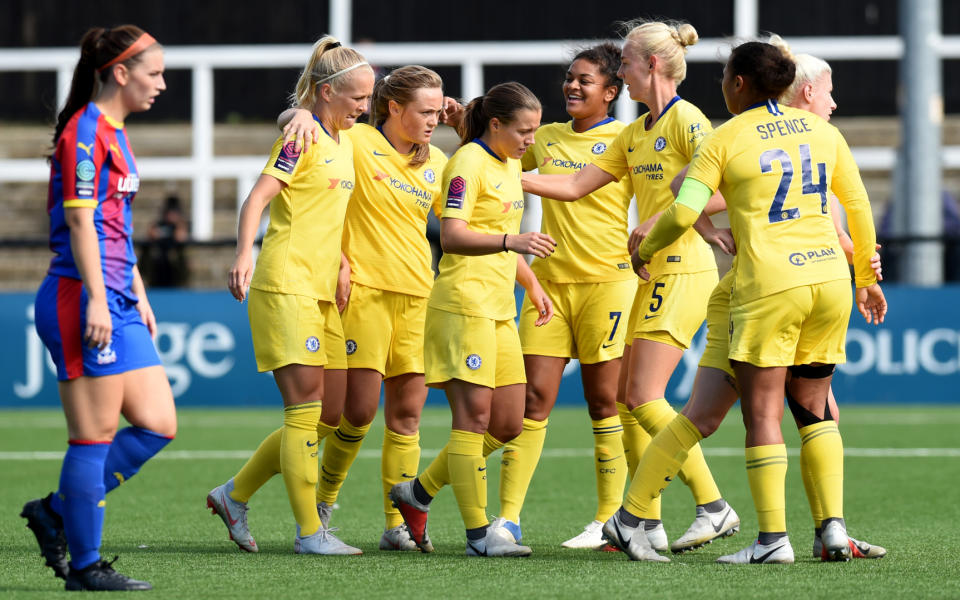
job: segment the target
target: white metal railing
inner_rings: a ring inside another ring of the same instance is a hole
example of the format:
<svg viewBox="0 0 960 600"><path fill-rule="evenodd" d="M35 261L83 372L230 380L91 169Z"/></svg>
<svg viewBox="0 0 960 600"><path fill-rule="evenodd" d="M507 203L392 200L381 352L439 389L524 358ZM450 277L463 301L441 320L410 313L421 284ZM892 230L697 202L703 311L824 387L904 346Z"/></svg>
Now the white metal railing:
<svg viewBox="0 0 960 600"><path fill-rule="evenodd" d="M263 156L215 156L213 152L213 110L214 94L213 73L215 69L302 67L309 54L310 44L274 45L172 46L165 49L166 66L170 69L189 69L192 74L192 139L190 156L147 158L139 161L143 179L189 178L192 182L191 222L193 239L210 239L213 229L213 181L217 178L237 179L238 203L252 186L263 164ZM461 88L466 99L478 96L484 92L483 66L488 65L560 65L566 61L571 49L597 42L593 40L566 40L545 42L480 42L356 44L356 48L373 63L385 65L422 64L430 66L459 66L461 70ZM901 38L893 36L860 36L856 37L795 37L789 41L794 52L806 52L828 60L898 60L904 51ZM50 48L46 49L0 49L0 71L53 71L57 73L58 97L60 106L64 102L78 55L77 48ZM49 167L39 159L0 160L0 182L46 181ZM852 149L860 167L865 170L889 170L896 164L895 149L883 147L860 147ZM725 58L730 47L729 39L704 39L690 48L687 57L690 62L719 62ZM960 58L960 36L936 36L942 58ZM623 93L616 107L617 117L627 123L637 117L637 106ZM960 168L960 146L944 147L942 155L944 168ZM746 32L753 16L737 26ZM756 5L752 0L737 0L737 5Z"/></svg>

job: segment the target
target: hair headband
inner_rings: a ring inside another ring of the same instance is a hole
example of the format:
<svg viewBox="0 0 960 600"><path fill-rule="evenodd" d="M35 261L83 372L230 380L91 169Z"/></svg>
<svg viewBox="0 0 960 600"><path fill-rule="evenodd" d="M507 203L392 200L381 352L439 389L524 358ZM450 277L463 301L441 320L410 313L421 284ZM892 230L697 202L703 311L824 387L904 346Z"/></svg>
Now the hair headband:
<svg viewBox="0 0 960 600"><path fill-rule="evenodd" d="M130 46L114 58L96 69L99 73L110 67L126 60L138 54L153 44L157 43L155 39L149 33L143 33L140 37L135 40Z"/></svg>
<svg viewBox="0 0 960 600"><path fill-rule="evenodd" d="M346 68L336 72L320 80L316 84L318 86L330 80L355 69L362 66L370 64L366 62L360 62Z"/></svg>

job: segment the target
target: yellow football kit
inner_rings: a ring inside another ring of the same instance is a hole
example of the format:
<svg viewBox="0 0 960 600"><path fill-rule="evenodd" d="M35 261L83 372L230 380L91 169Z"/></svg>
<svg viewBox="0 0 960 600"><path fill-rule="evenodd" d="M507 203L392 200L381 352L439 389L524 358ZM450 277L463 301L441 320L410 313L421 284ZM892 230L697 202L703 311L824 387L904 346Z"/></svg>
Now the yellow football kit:
<svg viewBox="0 0 960 600"><path fill-rule="evenodd" d="M751 107L716 130L699 148L687 177L724 194L738 251L737 265L731 288L729 332L729 358L761 366L786 366L811 362L843 363L843 343L850 306L849 285L844 292L827 282L849 281L849 273L830 213L829 192L833 192L845 206L855 245L854 259L859 287L876 282L868 261L874 251L875 233L869 204L858 170L846 142L836 128L809 112L782 106L771 100ZM802 286L815 286L783 297L778 294Z"/></svg>
<svg viewBox="0 0 960 600"><path fill-rule="evenodd" d="M629 176L637 199L638 221L642 223L671 205L675 199L669 187L673 178L689 163L698 144L711 129L709 121L697 107L677 96L667 106L649 130L645 126L649 112L623 129L607 150L593 163L619 180ZM649 282L638 287L634 302L633 315L627 331L627 344L636 338L644 338L685 348L702 323L706 308L706 298L717 280L715 259L709 245L694 231L690 230L669 246L656 253L647 267L652 276ZM640 309L656 306L656 317L643 318L650 313ZM676 289L678 293L662 293L668 289Z"/></svg>
<svg viewBox="0 0 960 600"><path fill-rule="evenodd" d="M629 204L633 195L631 179L622 178L574 202L565 202L543 198L541 231L550 235L558 242L556 250L548 259L534 258L531 267L554 304L554 317L545 325L536 328L535 323L539 315L529 298L525 298L520 317L520 334L524 354L576 358L586 364L604 362L622 356L628 313L636 288L636 277L632 272L626 246ZM522 160L524 170L538 169L541 174L570 174L578 171L602 154L625 126L611 117L582 132L573 131L572 122L548 124L538 129L535 144L528 149Z"/></svg>
<svg viewBox="0 0 960 600"><path fill-rule="evenodd" d="M411 155L396 151L379 129L359 123L348 132L354 145L354 162L356 170L356 189L347 209L343 237L343 251L350 263L353 291L342 316L348 363L351 368L367 368L377 370L386 377L423 372L423 332L426 304L434 279L431 250L426 237L427 218L431 210L439 215L441 196L441 177L448 158L437 148L431 145L429 158L424 164L414 167L409 164Z"/></svg>
<svg viewBox="0 0 960 600"><path fill-rule="evenodd" d="M447 253L443 255L428 304L424 353L427 384L438 384L454 378L491 387L525 382L520 345L513 320L516 314L514 295L517 255L509 251L494 254L470 256ZM512 159L501 160L478 139L459 148L446 166L443 178L444 201L442 219L463 219L472 231L495 235L518 234L524 203L520 180L520 161ZM479 329L462 319L459 325L450 322L450 318L441 312L499 322ZM514 365L509 374L500 380L497 375L505 365ZM434 327L438 318L446 324L442 331ZM484 365L494 371L492 379ZM515 343L506 341L511 335L515 337ZM504 327L512 327L512 333L504 331Z"/></svg>
<svg viewBox="0 0 960 600"><path fill-rule="evenodd" d="M338 313L332 308L340 262L340 244L345 211L354 186L353 153L349 139L343 135L339 144L326 134L305 153L297 151L292 142L285 145L281 136L274 144L270 158L262 172L287 184L270 203L270 223L263 242L250 287L261 292L247 305L259 371L271 370L293 363L323 365L331 358L342 355L337 348L327 348L326 343L330 336L342 335ZM287 299L267 299L268 294L295 296ZM277 338L279 331L296 337L282 341Z"/></svg>

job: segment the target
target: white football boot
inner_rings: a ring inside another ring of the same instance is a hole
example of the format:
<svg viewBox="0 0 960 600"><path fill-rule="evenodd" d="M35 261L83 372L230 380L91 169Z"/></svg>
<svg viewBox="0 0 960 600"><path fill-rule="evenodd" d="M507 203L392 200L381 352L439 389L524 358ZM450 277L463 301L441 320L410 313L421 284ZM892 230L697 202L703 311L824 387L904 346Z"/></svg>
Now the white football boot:
<svg viewBox="0 0 960 600"><path fill-rule="evenodd" d="M719 557L716 562L724 564L794 564L794 552L786 535L772 544L766 545L760 544L758 540L753 542L750 546L732 554Z"/></svg>
<svg viewBox="0 0 960 600"><path fill-rule="evenodd" d="M823 560L828 561L849 561L852 555L848 536L844 525L842 521L838 519L831 519L826 522L822 529L820 538L823 546Z"/></svg>
<svg viewBox="0 0 960 600"><path fill-rule="evenodd" d="M219 516L227 527L230 537L242 550L253 553L258 553L258 547L248 527L246 514L248 510L247 504L233 500L230 496L230 492L235 488L232 478L225 483L211 490L207 497L207 507L211 509L212 513Z"/></svg>
<svg viewBox="0 0 960 600"><path fill-rule="evenodd" d="M669 558L657 554L643 530L644 522L640 521L638 527L631 527L625 524L619 519L619 510L604 523L602 530L605 539L613 546L625 553L631 560L640 561L663 562L670 562Z"/></svg>
<svg viewBox="0 0 960 600"><path fill-rule="evenodd" d="M501 517L496 519L489 525L484 538L479 540L467 540L466 547L466 555L473 557L524 557L532 555L532 551L529 547L517 544L513 535L504 525L505 519Z"/></svg>
<svg viewBox="0 0 960 600"><path fill-rule="evenodd" d="M387 551L420 551L420 548L412 538L405 524L402 524L398 526L384 531L379 543L379 549Z"/></svg>
<svg viewBox="0 0 960 600"><path fill-rule="evenodd" d="M736 512L728 504L719 511L711 513L702 506L697 506L695 519L686 532L671 544L670 548L673 553L679 553L700 548L716 539L734 535L739 531L740 520Z"/></svg>
<svg viewBox="0 0 960 600"><path fill-rule="evenodd" d="M301 536L298 524L294 548L296 554L341 555L363 555L362 549L350 546L339 539L333 533L338 528L327 528L321 525L317 532L308 536Z"/></svg>
<svg viewBox="0 0 960 600"><path fill-rule="evenodd" d="M584 527L583 532L563 542L561 546L565 548L576 549L597 549L603 547L606 543L602 534L603 521L595 520Z"/></svg>

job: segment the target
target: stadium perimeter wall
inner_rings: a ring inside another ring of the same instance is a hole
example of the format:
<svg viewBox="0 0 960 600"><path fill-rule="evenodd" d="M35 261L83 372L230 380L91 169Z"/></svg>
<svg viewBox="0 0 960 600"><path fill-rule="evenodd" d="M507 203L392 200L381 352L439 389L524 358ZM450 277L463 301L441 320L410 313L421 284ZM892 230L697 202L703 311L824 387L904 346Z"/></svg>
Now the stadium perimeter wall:
<svg viewBox="0 0 960 600"><path fill-rule="evenodd" d="M848 361L834 378L834 390L840 403L960 403L960 329L955 312L960 303L960 285L931 289L889 285L884 288L892 310L881 327L868 326L854 309L847 339ZM270 374L256 374L246 308L224 291L155 291L149 295L159 322L158 348L180 407L245 407L278 406L279 396ZM32 293L0 293L0 365L0 409L59 406L53 364L34 330ZM688 397L699 357L705 343L705 332L702 328L672 378L667 397L670 402L683 404ZM568 405L583 404L578 364L573 360L566 370L557 403ZM428 403L445 404L443 393L432 389Z"/></svg>

